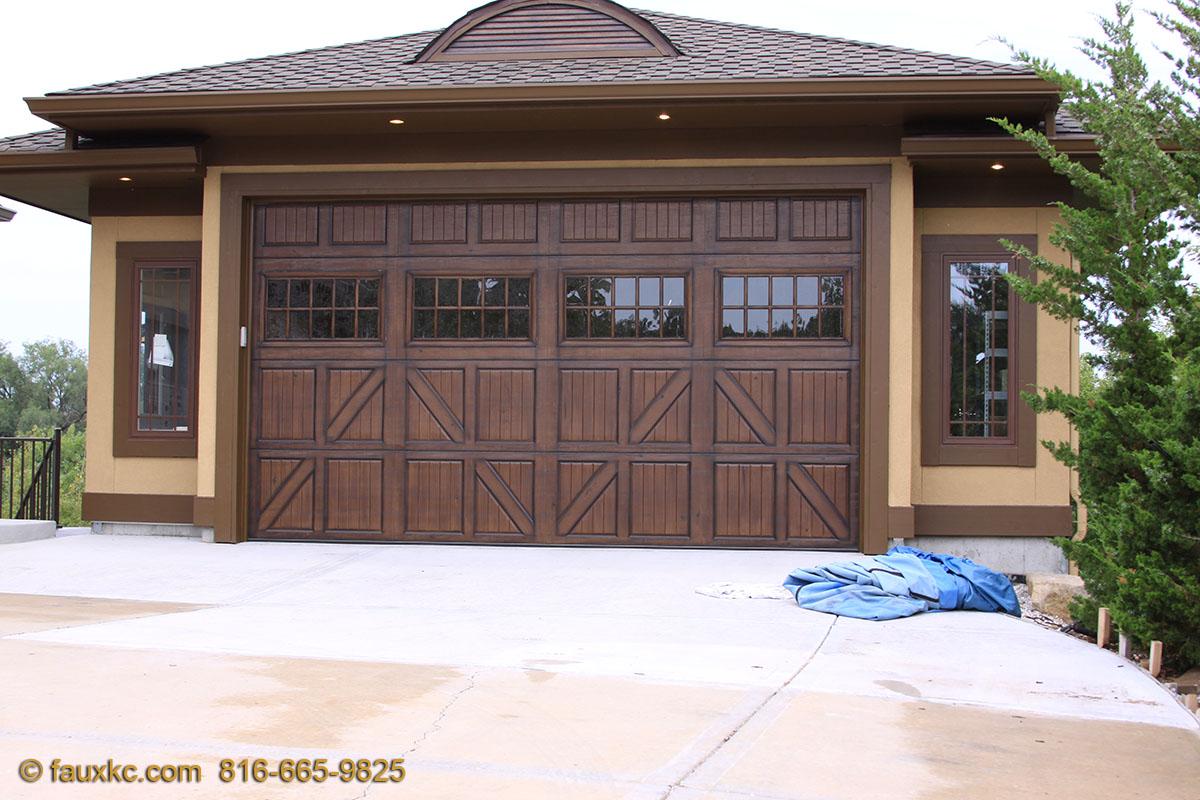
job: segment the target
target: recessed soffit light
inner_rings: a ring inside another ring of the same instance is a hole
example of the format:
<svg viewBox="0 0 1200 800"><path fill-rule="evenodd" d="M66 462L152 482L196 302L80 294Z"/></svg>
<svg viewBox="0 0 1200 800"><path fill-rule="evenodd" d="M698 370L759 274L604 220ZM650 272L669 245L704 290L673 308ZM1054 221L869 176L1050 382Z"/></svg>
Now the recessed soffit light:
<svg viewBox="0 0 1200 800"><path fill-rule="evenodd" d="M133 179L127 176L123 176L119 178L119 181L124 182L131 182Z"/></svg>
<svg viewBox="0 0 1200 800"><path fill-rule="evenodd" d="M998 162L994 162L996 163L991 164L990 168L995 171L1000 171L1005 169L1005 164Z"/></svg>
<svg viewBox="0 0 1200 800"><path fill-rule="evenodd" d="M400 118L394 118L387 121L392 125L401 125L405 124L405 120Z"/></svg>
<svg viewBox="0 0 1200 800"><path fill-rule="evenodd" d="M658 115L658 119L661 121L668 121L671 119L671 115L667 113L663 112Z"/></svg>

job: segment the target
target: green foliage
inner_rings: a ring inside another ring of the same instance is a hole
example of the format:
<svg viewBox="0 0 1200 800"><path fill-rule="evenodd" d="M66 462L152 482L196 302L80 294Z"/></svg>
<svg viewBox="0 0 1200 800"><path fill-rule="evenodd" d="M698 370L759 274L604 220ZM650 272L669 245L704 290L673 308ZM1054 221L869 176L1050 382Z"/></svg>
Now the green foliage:
<svg viewBox="0 0 1200 800"><path fill-rule="evenodd" d="M44 340L26 344L20 357L11 353L5 343L0 342L0 436L23 435L37 429L67 428L73 425L84 426L86 422L87 366L86 353L68 340Z"/></svg>
<svg viewBox="0 0 1200 800"><path fill-rule="evenodd" d="M1074 265L1063 265L1013 246L1037 268L1038 282L1013 278L1017 293L1063 320L1074 320L1101 352L1088 360L1092 381L1077 395L1054 386L1024 396L1037 412L1063 414L1078 434L1078 450L1066 442L1044 442L1058 460L1079 471L1081 501L1089 508L1087 538L1062 543L1068 556L1075 561L1095 602L1110 607L1116 626L1137 640L1161 639L1177 665L1200 663L1200 382L1200 297L1183 270L1190 235L1200 231L1200 117L1194 104L1200 82L1200 2L1175 0L1176 17L1161 16L1158 23L1178 36L1189 55L1176 59L1172 84L1153 81L1137 47L1130 5L1118 3L1114 18L1101 21L1104 39L1086 41L1081 50L1106 73L1103 80L1089 81L1022 52L1017 56L1062 91L1063 105L1097 139L1098 163L1086 164L1057 151L1044 134L1001 119L996 122L1031 147L1087 201L1078 207L1059 204L1064 219L1051 236L1052 243L1072 254Z"/></svg>
<svg viewBox="0 0 1200 800"><path fill-rule="evenodd" d="M85 482L85 432L76 425L62 433L62 461L60 491L60 524L65 527L78 527L88 524L82 517L82 500Z"/></svg>

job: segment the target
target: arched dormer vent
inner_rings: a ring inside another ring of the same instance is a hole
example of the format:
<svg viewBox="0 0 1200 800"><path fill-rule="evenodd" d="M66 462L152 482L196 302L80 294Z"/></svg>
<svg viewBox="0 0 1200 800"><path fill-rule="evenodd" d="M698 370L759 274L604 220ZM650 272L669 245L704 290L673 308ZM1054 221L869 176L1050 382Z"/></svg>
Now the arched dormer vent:
<svg viewBox="0 0 1200 800"><path fill-rule="evenodd" d="M675 57L680 53L654 25L626 8L608 0L499 0L468 13L444 31L421 52L416 61L483 61L521 59L554 59L616 57Z"/></svg>

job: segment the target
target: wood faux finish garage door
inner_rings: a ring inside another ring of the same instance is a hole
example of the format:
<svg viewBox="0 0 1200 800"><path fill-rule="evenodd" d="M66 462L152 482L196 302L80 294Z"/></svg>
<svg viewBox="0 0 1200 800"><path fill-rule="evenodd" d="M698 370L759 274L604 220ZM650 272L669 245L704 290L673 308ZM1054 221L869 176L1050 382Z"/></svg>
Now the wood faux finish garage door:
<svg viewBox="0 0 1200 800"><path fill-rule="evenodd" d="M267 204L255 208L253 275L250 534L258 539L363 540L856 548L858 543L861 200L855 195L773 197Z"/></svg>

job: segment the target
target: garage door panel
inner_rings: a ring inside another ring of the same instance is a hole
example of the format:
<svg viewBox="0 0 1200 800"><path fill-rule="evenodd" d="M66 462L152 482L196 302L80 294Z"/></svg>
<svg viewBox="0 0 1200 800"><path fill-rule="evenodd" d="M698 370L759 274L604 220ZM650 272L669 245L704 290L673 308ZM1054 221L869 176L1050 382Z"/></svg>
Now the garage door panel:
<svg viewBox="0 0 1200 800"><path fill-rule="evenodd" d="M325 461L325 531L355 533L378 536L383 534L383 505L385 493L384 478L384 463L382 458L330 458Z"/></svg>
<svg viewBox="0 0 1200 800"><path fill-rule="evenodd" d="M559 437L560 442L596 442L617 443L619 426L618 386L619 372L613 368L599 369L562 369L559 375L560 406Z"/></svg>
<svg viewBox="0 0 1200 800"><path fill-rule="evenodd" d="M406 497L407 519L405 529L407 533L450 534L461 536L464 532L464 462L460 460L437 460L409 459L406 463Z"/></svg>
<svg viewBox="0 0 1200 800"><path fill-rule="evenodd" d="M793 462L787 465L788 484L787 538L834 539L848 542L851 537L850 502L850 483L851 467L847 464L806 464Z"/></svg>
<svg viewBox="0 0 1200 800"><path fill-rule="evenodd" d="M475 532L481 534L493 534L532 538L534 534L535 463L531 461L507 461L480 459L475 463Z"/></svg>
<svg viewBox="0 0 1200 800"><path fill-rule="evenodd" d="M476 440L482 442L533 443L535 436L536 374L533 368L513 369L482 369L477 370L475 411L476 421Z"/></svg>
<svg viewBox="0 0 1200 800"><path fill-rule="evenodd" d="M852 375L849 369L827 370L789 370L789 443L800 445L850 445L852 406Z"/></svg>
<svg viewBox="0 0 1200 800"><path fill-rule="evenodd" d="M258 441L263 442L291 442L316 443L316 393L317 370L312 368L298 369L261 369L258 375Z"/></svg>
<svg viewBox="0 0 1200 800"><path fill-rule="evenodd" d="M775 369L735 369L719 368L715 374L714 389L716 419L715 432L715 441L720 444L751 444L773 446L777 441L776 404L776 392L777 376Z"/></svg>
<svg viewBox="0 0 1200 800"><path fill-rule="evenodd" d="M690 462L635 462L629 465L629 505L630 520L629 531L631 537L689 537L691 532L691 473Z"/></svg>
<svg viewBox="0 0 1200 800"><path fill-rule="evenodd" d="M265 458L258 461L257 468L258 478L257 527L260 531L283 532L293 532L299 535L311 535L315 530L316 473L314 460L303 458Z"/></svg>
<svg viewBox="0 0 1200 800"><path fill-rule="evenodd" d="M431 369L411 368L406 372L409 391L408 404L408 439L413 442L450 442L461 443L465 441L464 412L464 401L465 369Z"/></svg>
<svg viewBox="0 0 1200 800"><path fill-rule="evenodd" d="M628 440L632 445L646 442L665 443L687 443L691 441L691 390L692 377L690 369L665 370L661 369L631 369L630 374L630 430Z"/></svg>
<svg viewBox="0 0 1200 800"><path fill-rule="evenodd" d="M328 392L326 438L327 443L382 444L384 427L385 368L373 369L329 369L327 376Z"/></svg>
<svg viewBox="0 0 1200 800"><path fill-rule="evenodd" d="M776 466L775 462L759 463L727 463L717 462L714 466L714 483L712 497L714 508L714 538L774 539L776 530Z"/></svg>
<svg viewBox="0 0 1200 800"><path fill-rule="evenodd" d="M559 509L557 531L559 536L584 536L616 538L618 534L617 493L617 465L615 461L561 461L558 466L558 489Z"/></svg>

